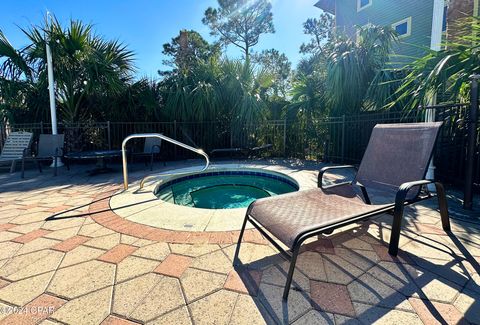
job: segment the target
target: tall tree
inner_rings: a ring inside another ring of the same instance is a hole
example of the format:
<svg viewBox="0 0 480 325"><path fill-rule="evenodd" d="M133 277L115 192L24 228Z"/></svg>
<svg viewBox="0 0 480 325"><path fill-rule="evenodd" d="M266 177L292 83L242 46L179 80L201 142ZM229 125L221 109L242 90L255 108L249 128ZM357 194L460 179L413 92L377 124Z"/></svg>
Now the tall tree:
<svg viewBox="0 0 480 325"><path fill-rule="evenodd" d="M220 37L220 42L226 45L232 44L240 48L244 54L246 61L248 62L252 46L258 44L260 35L267 33L275 33L273 22L272 5L268 0L218 0L218 8L209 7L205 12L202 22L211 29L211 35Z"/></svg>
<svg viewBox="0 0 480 325"><path fill-rule="evenodd" d="M285 97L287 92L289 88L289 79L291 75L291 63L286 55L282 53L275 49L268 49L261 52L252 54L252 61L260 67L260 69L265 70L275 78L274 82L272 86L273 91L275 96L281 96Z"/></svg>
<svg viewBox="0 0 480 325"><path fill-rule="evenodd" d="M327 13L322 13L319 18L310 18L306 20L303 24L303 28L304 34L311 36L309 42L302 44L300 48L300 52L304 54L308 53L315 54L325 52L325 49L330 45L329 40L332 38L334 29L334 20L333 16Z"/></svg>
<svg viewBox="0 0 480 325"><path fill-rule="evenodd" d="M175 73L176 72L184 73L200 62L205 61L212 57L218 57L220 53L220 49L219 44L210 45L199 33L193 30L181 30L178 36L172 38L171 42L164 44L162 53L170 58L163 61L164 64L173 68ZM162 71L160 74L164 74Z"/></svg>

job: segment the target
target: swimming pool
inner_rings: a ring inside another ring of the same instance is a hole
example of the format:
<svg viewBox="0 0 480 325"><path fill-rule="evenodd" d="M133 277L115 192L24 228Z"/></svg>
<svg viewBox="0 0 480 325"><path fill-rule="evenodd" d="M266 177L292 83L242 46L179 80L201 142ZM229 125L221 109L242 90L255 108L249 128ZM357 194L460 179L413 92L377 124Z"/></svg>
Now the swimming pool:
<svg viewBox="0 0 480 325"><path fill-rule="evenodd" d="M252 202L257 199L291 192L298 191L299 187L297 183L289 177L279 173L250 170L222 170L195 174L177 178L158 185L155 191L156 196L161 200L179 205L198 208L211 209L230 209L247 207Z"/></svg>

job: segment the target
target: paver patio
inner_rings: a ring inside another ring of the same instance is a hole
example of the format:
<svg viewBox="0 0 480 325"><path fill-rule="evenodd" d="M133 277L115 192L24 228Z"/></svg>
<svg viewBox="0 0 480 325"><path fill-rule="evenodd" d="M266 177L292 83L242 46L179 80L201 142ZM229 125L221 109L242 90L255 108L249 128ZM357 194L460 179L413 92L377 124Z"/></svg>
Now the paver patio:
<svg viewBox="0 0 480 325"><path fill-rule="evenodd" d="M122 180L120 172L89 177L81 165L68 171L60 169L59 176L53 177L48 169L41 175L30 169L25 180L21 180L19 174L0 173L0 324L47 324L138 324L354 324L358 323L409 324L480 324L480 215L478 206L470 214L461 209L457 193L450 192L449 204L453 233L443 233L435 200L430 200L407 208L398 257L394 258L387 254L391 216L387 215L346 228L306 244L298 261L293 286L288 302L281 301L287 265L277 252L254 230L250 230L240 256L243 266L235 269L231 265L238 232L208 232L208 236L186 231L175 231L150 227L117 217L109 205L109 198L118 190ZM285 161L268 162L306 170L314 177L319 165ZM148 172L141 165L134 165L130 176L133 181Z"/></svg>

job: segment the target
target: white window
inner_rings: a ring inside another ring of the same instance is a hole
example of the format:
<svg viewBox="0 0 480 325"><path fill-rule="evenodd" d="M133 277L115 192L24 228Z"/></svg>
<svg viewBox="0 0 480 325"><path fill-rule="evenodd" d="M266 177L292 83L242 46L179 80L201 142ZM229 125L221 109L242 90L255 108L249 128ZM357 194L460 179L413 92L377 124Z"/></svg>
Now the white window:
<svg viewBox="0 0 480 325"><path fill-rule="evenodd" d="M400 38L407 37L411 35L411 32L412 18L410 17L407 18L393 24L392 23L392 27L397 33Z"/></svg>
<svg viewBox="0 0 480 325"><path fill-rule="evenodd" d="M357 0L357 12L358 12L372 5L372 1L374 0Z"/></svg>

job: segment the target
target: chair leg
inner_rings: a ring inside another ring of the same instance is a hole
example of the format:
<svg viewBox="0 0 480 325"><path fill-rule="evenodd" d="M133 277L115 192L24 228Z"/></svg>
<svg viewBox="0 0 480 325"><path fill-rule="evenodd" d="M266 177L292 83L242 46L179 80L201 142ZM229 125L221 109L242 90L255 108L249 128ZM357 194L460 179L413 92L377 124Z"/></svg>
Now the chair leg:
<svg viewBox="0 0 480 325"><path fill-rule="evenodd" d="M35 159L37 166L38 169L40 173L44 172L42 171L41 162L37 159Z"/></svg>
<svg viewBox="0 0 480 325"><path fill-rule="evenodd" d="M21 168L21 177L23 180L24 176L25 162L25 157L22 157Z"/></svg>
<svg viewBox="0 0 480 325"><path fill-rule="evenodd" d="M398 250L400 234L402 221L403 217L404 205L402 204L397 204L395 207L394 212L394 216L393 221L390 241L389 248L389 254L393 256L395 256L398 254Z"/></svg>
<svg viewBox="0 0 480 325"><path fill-rule="evenodd" d="M153 169L154 155L152 152L150 159L150 171L154 170Z"/></svg>
<svg viewBox="0 0 480 325"><path fill-rule="evenodd" d="M301 243L299 243L293 248L293 252L292 257L290 263L289 271L288 273L286 282L283 295L283 300L287 300L288 298L290 289L294 274L297 257L300 249Z"/></svg>
<svg viewBox="0 0 480 325"><path fill-rule="evenodd" d="M54 163L54 176L57 176L58 163L58 159L60 158L55 157L54 160L55 160Z"/></svg>
<svg viewBox="0 0 480 325"><path fill-rule="evenodd" d="M244 220L239 236L233 260L233 264L234 266L238 265L238 258L241 244L244 233L248 219L248 211L247 214L245 216Z"/></svg>
<svg viewBox="0 0 480 325"><path fill-rule="evenodd" d="M10 173L14 173L15 171L16 164L16 160L13 160L11 165L10 172Z"/></svg>
<svg viewBox="0 0 480 325"><path fill-rule="evenodd" d="M443 230L448 232L451 231L450 222L449 217L447 200L445 190L442 184L438 182L435 183L435 184L440 213L441 217L442 225Z"/></svg>

